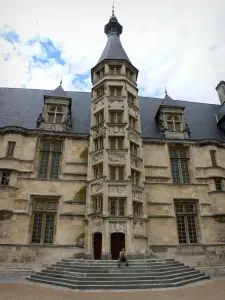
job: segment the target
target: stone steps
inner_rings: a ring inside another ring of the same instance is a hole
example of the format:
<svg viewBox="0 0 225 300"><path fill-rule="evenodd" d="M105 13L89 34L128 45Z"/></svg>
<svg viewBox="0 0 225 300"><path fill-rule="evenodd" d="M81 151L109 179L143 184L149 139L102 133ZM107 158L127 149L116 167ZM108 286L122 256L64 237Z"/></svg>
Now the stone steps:
<svg viewBox="0 0 225 300"><path fill-rule="evenodd" d="M87 290L88 289L94 290L119 289L140 289L165 288L179 286L202 280L205 280L211 278L207 275L203 274L198 270L196 270L174 260L151 259L137 260L129 260L129 268L122 265L119 269L116 261L99 261L68 259L60 262L30 276L27 279L32 281L50 284L75 289Z"/></svg>

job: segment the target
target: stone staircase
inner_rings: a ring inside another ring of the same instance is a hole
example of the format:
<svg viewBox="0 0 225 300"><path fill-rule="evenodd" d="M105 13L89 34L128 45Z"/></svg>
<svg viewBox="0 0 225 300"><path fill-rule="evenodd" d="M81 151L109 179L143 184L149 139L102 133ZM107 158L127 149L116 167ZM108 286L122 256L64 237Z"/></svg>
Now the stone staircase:
<svg viewBox="0 0 225 300"><path fill-rule="evenodd" d="M60 286L73 289L88 290L101 290L140 289L163 288L177 287L203 280L210 279L209 275L204 274L199 271L194 269L172 259L155 259L129 260L129 268L122 264L119 269L117 265L117 261L109 260L94 260L72 259L65 259L55 264L48 267L44 270L37 272L29 277L26 278L31 281Z"/></svg>

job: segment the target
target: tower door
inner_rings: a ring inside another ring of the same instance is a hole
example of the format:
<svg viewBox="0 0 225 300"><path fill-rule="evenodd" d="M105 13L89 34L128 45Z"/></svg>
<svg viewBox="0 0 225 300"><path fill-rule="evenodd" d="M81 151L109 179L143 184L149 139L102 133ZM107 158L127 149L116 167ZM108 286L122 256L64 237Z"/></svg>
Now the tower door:
<svg viewBox="0 0 225 300"><path fill-rule="evenodd" d="M101 259L102 242L102 234L100 233L95 233L93 237L94 254L94 259L98 260Z"/></svg>
<svg viewBox="0 0 225 300"><path fill-rule="evenodd" d="M119 256L119 252L123 249L121 248L125 248L125 234L123 233L112 233L111 236L111 252L112 258L113 260L117 260Z"/></svg>

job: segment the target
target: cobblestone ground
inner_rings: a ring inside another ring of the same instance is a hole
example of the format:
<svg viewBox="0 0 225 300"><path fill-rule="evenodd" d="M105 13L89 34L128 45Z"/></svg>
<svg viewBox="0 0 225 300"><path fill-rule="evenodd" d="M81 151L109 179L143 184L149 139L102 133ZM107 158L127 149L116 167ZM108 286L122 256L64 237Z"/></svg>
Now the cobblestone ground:
<svg viewBox="0 0 225 300"><path fill-rule="evenodd" d="M128 291L120 292L122 291L94 292L87 292L73 291L63 288L57 288L46 285L32 283L28 283L24 278L3 276L0 279L0 299L3 300L72 300L124 300L150 300L203 300L203 299L210 300L225 300L225 278L221 277L216 280L211 280L188 286L189 287L171 289L142 291Z"/></svg>

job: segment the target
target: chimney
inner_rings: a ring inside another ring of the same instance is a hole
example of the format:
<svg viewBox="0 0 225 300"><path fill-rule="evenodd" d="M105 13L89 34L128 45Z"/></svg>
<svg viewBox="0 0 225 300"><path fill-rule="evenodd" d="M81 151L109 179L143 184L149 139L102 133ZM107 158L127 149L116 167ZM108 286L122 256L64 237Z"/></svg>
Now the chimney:
<svg viewBox="0 0 225 300"><path fill-rule="evenodd" d="M216 90L218 94L221 104L221 105L225 103L225 81L220 81L216 88Z"/></svg>

